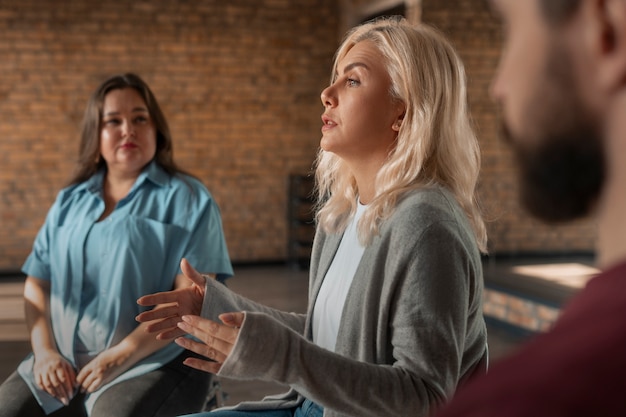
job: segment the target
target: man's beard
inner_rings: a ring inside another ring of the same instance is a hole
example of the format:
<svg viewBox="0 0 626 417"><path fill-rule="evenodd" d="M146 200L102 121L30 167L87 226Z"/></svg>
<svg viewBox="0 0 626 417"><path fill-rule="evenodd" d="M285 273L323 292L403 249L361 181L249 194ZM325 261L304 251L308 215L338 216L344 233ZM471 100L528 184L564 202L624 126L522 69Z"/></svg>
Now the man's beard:
<svg viewBox="0 0 626 417"><path fill-rule="evenodd" d="M576 90L571 71L570 61L560 53L554 53L548 63L544 88L539 88L536 101L525 119L527 123L532 123L529 134L514 136L505 125L503 129L505 140L511 144L520 170L520 196L522 205L534 216L546 222L561 222L575 219L588 215L594 207L602 188L605 172L605 164L602 137L596 123L593 123L593 113L586 109Z"/></svg>
<svg viewBox="0 0 626 417"><path fill-rule="evenodd" d="M563 132L561 136L544 136L539 145L531 148L515 143L514 150L520 173L520 196L522 205L534 216L546 222L559 222L571 220L586 216L592 211L601 190L604 176L604 159L600 141L591 131L587 131L581 126L579 130L572 129L571 133Z"/></svg>

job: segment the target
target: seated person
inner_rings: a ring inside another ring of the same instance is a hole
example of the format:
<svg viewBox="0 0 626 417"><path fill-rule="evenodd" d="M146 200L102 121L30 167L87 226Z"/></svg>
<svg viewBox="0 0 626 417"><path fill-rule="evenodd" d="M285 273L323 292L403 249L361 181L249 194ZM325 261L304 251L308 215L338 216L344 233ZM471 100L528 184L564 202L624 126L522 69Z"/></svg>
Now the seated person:
<svg viewBox="0 0 626 417"><path fill-rule="evenodd" d="M172 158L172 140L168 126L156 99L146 83L133 73L110 77L98 87L88 103L84 118L77 171L68 187L61 190L36 238L32 252L22 268L27 275L24 292L27 324L30 331L32 352L0 387L0 417L44 416L54 412L54 416L131 417L139 415L160 416L201 410L212 375L184 366L181 362L191 354L173 343L157 340L145 330L146 325L137 323L133 317L143 310L135 302L137 297L149 292L170 290L188 285L179 270L180 259L185 255L203 271L213 273L220 281L233 274L224 239L218 207L203 183L178 169Z"/></svg>
<svg viewBox="0 0 626 417"><path fill-rule="evenodd" d="M310 301L306 315L282 312L248 300L196 272L184 261L182 270L193 283L192 287L141 297L139 304L177 303L165 308L157 308L137 316L164 340L188 333L198 340L178 336L176 343L209 359L188 358L185 365L231 378L255 378L287 384L292 388L287 394L212 412L206 416L330 416L427 416L435 405L442 403L465 377L485 368L487 332L482 313L483 280L480 253L486 244L485 228L474 198L480 163L478 143L468 118L464 72L461 61L447 39L426 25L412 26L402 19L369 22L351 31L337 52L330 85L320 95L324 107L321 146L316 171L320 203L316 213L317 227L310 272Z"/></svg>

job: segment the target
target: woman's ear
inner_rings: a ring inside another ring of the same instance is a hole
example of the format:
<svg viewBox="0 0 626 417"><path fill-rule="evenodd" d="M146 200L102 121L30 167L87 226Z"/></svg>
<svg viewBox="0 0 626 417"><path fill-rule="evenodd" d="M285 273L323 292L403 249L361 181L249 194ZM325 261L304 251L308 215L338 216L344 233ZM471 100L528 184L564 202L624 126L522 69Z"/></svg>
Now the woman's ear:
<svg viewBox="0 0 626 417"><path fill-rule="evenodd" d="M401 108L401 113L397 116L392 126L392 130L398 132L400 129L405 116L405 109L403 104Z"/></svg>

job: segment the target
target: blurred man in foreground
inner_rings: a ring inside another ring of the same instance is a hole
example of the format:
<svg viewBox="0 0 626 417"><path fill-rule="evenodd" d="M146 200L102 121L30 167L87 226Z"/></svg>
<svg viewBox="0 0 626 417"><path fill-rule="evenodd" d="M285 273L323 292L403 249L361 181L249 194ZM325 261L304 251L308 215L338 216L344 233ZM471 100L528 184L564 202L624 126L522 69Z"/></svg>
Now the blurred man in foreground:
<svg viewBox="0 0 626 417"><path fill-rule="evenodd" d="M491 0L492 5L504 23L505 45L498 72L492 86L492 94L503 109L504 136L513 149L518 163L522 203L534 216L549 222L560 222L595 214L598 219L597 261L602 273L590 281L586 288L568 304L552 330L535 338L515 354L494 365L486 376L477 378L461 389L436 417L599 416L625 416L626 320L626 0Z"/></svg>

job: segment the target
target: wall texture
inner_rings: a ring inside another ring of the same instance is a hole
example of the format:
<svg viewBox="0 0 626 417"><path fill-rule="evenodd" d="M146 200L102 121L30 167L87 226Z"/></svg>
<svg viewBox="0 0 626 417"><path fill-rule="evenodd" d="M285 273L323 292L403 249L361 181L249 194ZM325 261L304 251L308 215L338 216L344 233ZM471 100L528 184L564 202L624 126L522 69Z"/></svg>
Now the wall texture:
<svg viewBox="0 0 626 417"><path fill-rule="evenodd" d="M19 268L29 251L36 233L56 195L71 173L77 153L79 125L89 93L108 75L129 71L137 72L151 85L168 119L175 141L175 158L180 165L197 176L208 186L221 208L225 233L234 262L284 259L286 252L286 202L288 173L310 171L319 144L322 106L318 95L329 80L331 60L339 38L336 0L226 0L149 0L73 1L0 0L0 270Z"/></svg>
<svg viewBox="0 0 626 417"><path fill-rule="evenodd" d="M513 255L533 253L564 254L575 252L592 253L596 237L595 225L592 220L580 221L570 225L547 226L531 218L520 208L517 196L517 179L510 152L498 136L500 120L497 107L488 95L490 82L496 70L502 41L501 27L488 7L488 2L481 0L422 0L421 20L437 27L452 40L465 63L468 80L468 94L471 109L479 137L482 151L482 167L480 187L480 196L488 219L489 248L491 253Z"/></svg>
<svg viewBox="0 0 626 417"><path fill-rule="evenodd" d="M106 3L83 0L0 0L0 269L19 269L54 197L70 175L77 153L79 124L88 95L108 75L131 70L140 74L152 87L170 123L175 138L175 156L179 164L202 179L220 205L230 253L235 262L284 260L287 249L287 179L290 172L307 172L313 164L320 137L320 91L327 85L333 53L343 33L346 10L356 16L374 10L377 2L386 7L399 3L387 0L226 0L112 0ZM489 220L490 252L516 254L531 252L563 253L594 250L595 228L590 220L569 226L549 227L530 219L517 204L515 176L508 150L498 138L498 110L486 93L497 64L501 41L500 27L482 0L406 0L410 13L446 32L462 55L468 74L470 103L481 143L483 159L480 193Z"/></svg>

